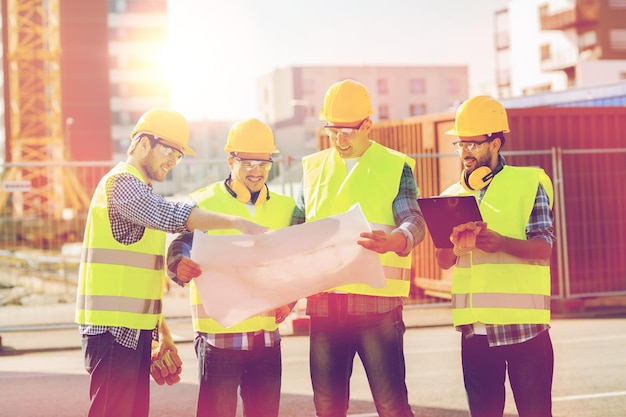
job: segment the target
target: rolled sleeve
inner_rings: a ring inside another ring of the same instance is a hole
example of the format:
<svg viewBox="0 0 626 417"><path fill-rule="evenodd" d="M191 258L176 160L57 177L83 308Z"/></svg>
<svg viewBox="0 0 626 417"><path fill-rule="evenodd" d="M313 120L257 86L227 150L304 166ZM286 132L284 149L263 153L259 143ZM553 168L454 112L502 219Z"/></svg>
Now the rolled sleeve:
<svg viewBox="0 0 626 417"><path fill-rule="evenodd" d="M403 171L397 196L394 200L392 205L395 220L398 227L394 230L403 234L406 238L407 244L403 251L396 253L400 256L407 256L415 246L422 242L425 236L425 221L416 200L419 195L419 191L411 169L408 164L405 164Z"/></svg>
<svg viewBox="0 0 626 417"><path fill-rule="evenodd" d="M179 262L185 257L189 258L193 240L193 233L186 233L178 236L169 245L166 259L167 265L167 274L170 279L177 284L184 287L185 283L179 280L176 273Z"/></svg>

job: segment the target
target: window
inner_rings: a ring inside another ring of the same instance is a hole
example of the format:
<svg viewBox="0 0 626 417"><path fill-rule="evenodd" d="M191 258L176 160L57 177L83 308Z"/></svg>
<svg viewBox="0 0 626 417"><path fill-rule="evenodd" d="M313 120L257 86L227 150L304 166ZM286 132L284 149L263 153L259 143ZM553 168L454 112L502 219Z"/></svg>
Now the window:
<svg viewBox="0 0 626 417"><path fill-rule="evenodd" d="M451 79L447 79L447 83L448 91L449 94L460 94L461 90L461 86L459 80L455 78L449 78Z"/></svg>
<svg viewBox="0 0 626 417"><path fill-rule="evenodd" d="M314 117L319 115L316 113L316 109L315 106L311 105L310 106L306 106L304 107L305 111L305 114L303 114L307 117Z"/></svg>
<svg viewBox="0 0 626 417"><path fill-rule="evenodd" d="M381 94L387 94L388 92L388 83L386 79L378 79L377 81L378 93Z"/></svg>
<svg viewBox="0 0 626 417"><path fill-rule="evenodd" d="M612 29L609 33L609 38L610 48L614 50L625 51L626 49L626 29Z"/></svg>
<svg viewBox="0 0 626 417"><path fill-rule="evenodd" d="M551 49L549 44L545 44L540 46L540 52L541 60L544 61L549 60L551 57Z"/></svg>
<svg viewBox="0 0 626 417"><path fill-rule="evenodd" d="M126 1L120 0L109 0L109 4L108 7L111 12L116 13L125 13L127 10L127 6Z"/></svg>
<svg viewBox="0 0 626 417"><path fill-rule="evenodd" d="M418 104L411 104L410 107L410 116L416 116L426 114L426 106L423 102Z"/></svg>
<svg viewBox="0 0 626 417"><path fill-rule="evenodd" d="M302 90L304 94L314 94L315 92L315 83L313 79L303 79L302 84Z"/></svg>
<svg viewBox="0 0 626 417"><path fill-rule="evenodd" d="M588 32L581 33L578 37L578 46L580 50L583 50L597 45L597 35L596 31L586 31Z"/></svg>
<svg viewBox="0 0 626 417"><path fill-rule="evenodd" d="M626 9L626 0L609 0L609 8L614 9Z"/></svg>
<svg viewBox="0 0 626 417"><path fill-rule="evenodd" d="M421 94L425 93L426 90L425 85L425 80L422 78L414 78L409 80L409 89L410 93L415 94Z"/></svg>
<svg viewBox="0 0 626 417"><path fill-rule="evenodd" d="M388 105L380 105L378 109L378 113L380 121L381 120L388 120L389 118L389 110Z"/></svg>

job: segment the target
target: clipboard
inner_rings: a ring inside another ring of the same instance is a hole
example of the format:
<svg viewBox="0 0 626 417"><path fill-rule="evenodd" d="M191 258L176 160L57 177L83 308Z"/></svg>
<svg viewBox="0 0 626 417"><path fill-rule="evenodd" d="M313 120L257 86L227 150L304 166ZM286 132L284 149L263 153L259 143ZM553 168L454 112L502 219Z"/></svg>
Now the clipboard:
<svg viewBox="0 0 626 417"><path fill-rule="evenodd" d="M417 201L425 220L427 226L436 248L453 248L453 244L449 240L454 226L473 221L482 221L482 217L477 204L476 198L472 195L466 196L443 196L427 198L418 198Z"/></svg>

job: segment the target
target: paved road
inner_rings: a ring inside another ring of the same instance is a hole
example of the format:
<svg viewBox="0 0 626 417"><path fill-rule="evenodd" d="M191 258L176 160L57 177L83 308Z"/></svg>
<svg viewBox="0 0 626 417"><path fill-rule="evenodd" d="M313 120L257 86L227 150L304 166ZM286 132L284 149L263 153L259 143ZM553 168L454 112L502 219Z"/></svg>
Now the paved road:
<svg viewBox="0 0 626 417"><path fill-rule="evenodd" d="M615 318L573 319L554 319L552 333L556 356L554 389L554 417L624 417L626 413L626 317ZM82 357L79 349L66 349L0 356L0 417L10 416L29 417L48 415L63 417L85 416L88 405L87 393L88 379L82 367ZM411 403L417 416L440 417L466 417L467 413L459 361L459 335L449 326L409 328L405 338L407 362L407 381ZM288 336L283 339L283 359L284 363L281 417L314 416L308 368L308 338L304 336ZM195 362L192 343L184 342L178 345L185 364L181 383L170 387L153 384L152 394L151 417L193 416L197 388ZM349 412L351 416L368 417L376 415L364 374L357 359L352 382L352 399ZM517 415L510 392L507 400L506 417ZM172 326L174 331L185 331L182 324Z"/></svg>

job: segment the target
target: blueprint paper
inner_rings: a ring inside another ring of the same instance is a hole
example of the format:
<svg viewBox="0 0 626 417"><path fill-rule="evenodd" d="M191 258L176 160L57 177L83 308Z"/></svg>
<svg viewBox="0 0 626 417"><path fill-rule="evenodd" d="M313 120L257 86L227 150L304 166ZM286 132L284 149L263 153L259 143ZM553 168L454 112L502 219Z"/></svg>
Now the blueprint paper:
<svg viewBox="0 0 626 417"><path fill-rule="evenodd" d="M385 284L384 272L377 253L363 248L356 243L360 233L371 229L359 206L355 205L346 213L257 235L209 235L195 230L190 258L200 265L203 274L194 279L207 314L225 327L229 327L248 318L308 296L342 285L356 283L366 284L381 289Z"/></svg>

